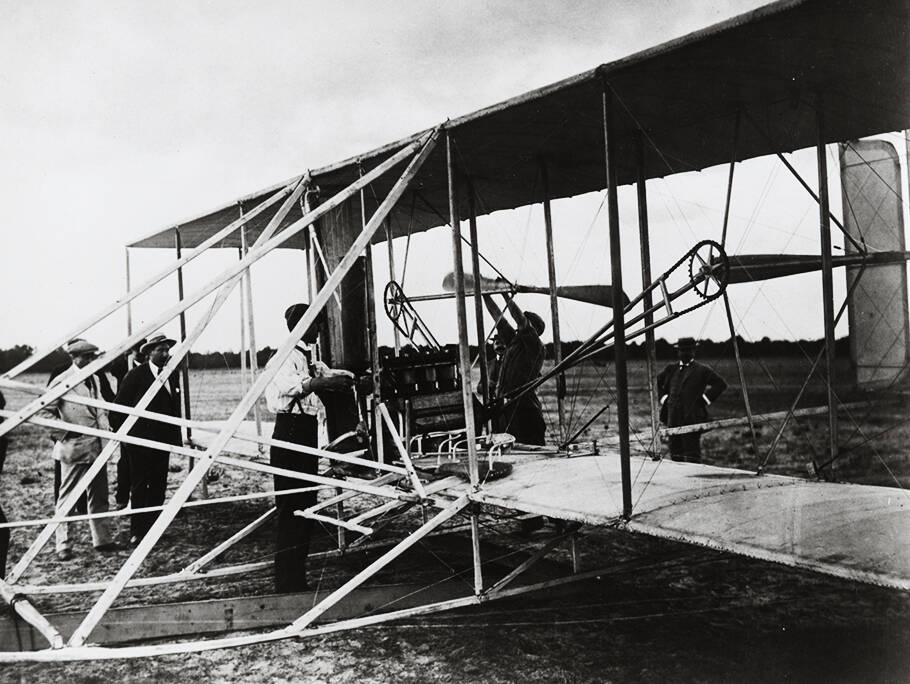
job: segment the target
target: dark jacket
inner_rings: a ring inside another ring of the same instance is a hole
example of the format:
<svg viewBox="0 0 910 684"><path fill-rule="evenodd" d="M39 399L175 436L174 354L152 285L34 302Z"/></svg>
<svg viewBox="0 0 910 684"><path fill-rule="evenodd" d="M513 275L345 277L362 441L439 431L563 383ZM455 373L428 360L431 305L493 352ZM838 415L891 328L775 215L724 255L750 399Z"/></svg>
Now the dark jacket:
<svg viewBox="0 0 910 684"><path fill-rule="evenodd" d="M131 406L136 406L155 379L147 362L131 370L123 378L115 398L115 403ZM129 432L131 436L154 440L169 444L180 445L182 441L180 427L145 418L139 418ZM168 383L170 392L161 387L145 410L177 417L180 416L180 397L175 375L173 373ZM108 419L113 430L117 430L127 418L126 414L111 412Z"/></svg>
<svg viewBox="0 0 910 684"><path fill-rule="evenodd" d="M660 414L661 422L670 427L689 425L708 421L707 405L704 398L713 403L727 387L727 383L712 369L693 360L685 368L676 363L669 365L663 369L657 378L658 393L660 398L666 397L662 404Z"/></svg>

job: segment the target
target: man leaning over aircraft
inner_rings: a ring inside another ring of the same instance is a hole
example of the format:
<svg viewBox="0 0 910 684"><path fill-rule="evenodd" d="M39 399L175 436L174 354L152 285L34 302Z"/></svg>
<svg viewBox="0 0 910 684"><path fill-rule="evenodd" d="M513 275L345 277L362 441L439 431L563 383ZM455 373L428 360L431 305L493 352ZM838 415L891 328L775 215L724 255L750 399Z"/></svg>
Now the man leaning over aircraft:
<svg viewBox="0 0 910 684"><path fill-rule="evenodd" d="M314 357L314 347L324 318L321 314L302 336L267 387L265 393L269 410L277 413L272 439L318 448L319 418L324 418L325 408L317 392L350 390L354 381L353 375L346 371L330 368ZM307 587L306 568L313 519L296 516L295 511L311 507L317 500L316 490L276 496L277 528L274 567L275 590L279 593L305 591ZM273 445L270 449L270 463L273 467L296 471L305 474L317 474L318 457ZM304 488L311 484L302 479L275 474L274 489L277 494L283 490ZM285 319L289 332L294 329L308 309L307 304L297 303L286 309Z"/></svg>
<svg viewBox="0 0 910 684"><path fill-rule="evenodd" d="M682 337L677 343L678 362L665 367L657 377L658 393L661 405L660 420L668 427L677 427L702 423L708 420L707 406L714 402L727 387L727 383L712 369L695 361L696 341L691 337ZM669 447L672 460L701 463L700 432L669 436Z"/></svg>
<svg viewBox="0 0 910 684"><path fill-rule="evenodd" d="M505 317L490 295L484 295L483 299L487 309L496 322L497 335L505 346L496 374L491 383L495 388L494 400L500 400L511 391L522 386L538 377L542 367L545 351L540 337L546 327L543 319L533 312L521 310L513 298L505 297L508 310L517 325L514 329ZM546 429L541 404L534 390L525 393L494 415L494 431L512 434L518 443L533 445L544 445Z"/></svg>

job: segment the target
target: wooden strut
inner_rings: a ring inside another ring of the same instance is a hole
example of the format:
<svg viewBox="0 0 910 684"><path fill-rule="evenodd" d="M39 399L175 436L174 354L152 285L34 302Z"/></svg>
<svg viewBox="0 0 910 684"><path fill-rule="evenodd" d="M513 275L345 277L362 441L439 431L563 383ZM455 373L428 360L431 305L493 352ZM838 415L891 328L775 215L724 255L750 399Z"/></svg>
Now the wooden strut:
<svg viewBox="0 0 910 684"><path fill-rule="evenodd" d="M829 463L833 463L838 458L838 443L837 398L834 390L835 374L835 354L833 288L833 275L831 247L830 212L829 204L826 149L824 134L824 114L822 96L818 95L816 105L817 155L819 195L820 246L822 265L822 280L823 314L825 345L825 378L827 390L829 439Z"/></svg>
<svg viewBox="0 0 910 684"><path fill-rule="evenodd" d="M389 276L390 281L396 281L395 252L393 241L393 234L392 227L389 221L386 221L385 228L387 245ZM393 326L393 335L395 356L397 357L400 353L400 336L397 327Z"/></svg>
<svg viewBox="0 0 910 684"><path fill-rule="evenodd" d="M604 162L606 175L613 300L613 324L616 386L617 418L620 448L622 497L623 501L623 517L628 521L632 512L629 420L627 367L626 362L626 331L622 273L620 231L618 208L616 160L616 144L614 138L613 94L608 84L604 81L602 95L604 148Z"/></svg>
<svg viewBox="0 0 910 684"><path fill-rule="evenodd" d="M250 383L254 382L258 369L258 364L253 307L251 271L249 266L243 273L243 279L241 285L241 347L243 347L244 338L248 342L247 349L249 356L247 367L250 377ZM253 412L257 435L262 435L262 421L259 401L253 405ZM241 242L240 252L241 258L247 254L249 250L246 234L246 226L241 226L240 232ZM241 351L241 369L243 369L245 358ZM241 203L240 208L241 217L243 212Z"/></svg>
<svg viewBox="0 0 910 684"><path fill-rule="evenodd" d="M458 192L454 159L454 143L451 130L446 130L446 157L449 209L449 221L452 233L453 269L455 277L455 304L458 335L459 367L468 456L468 472L472 491L479 489L479 478L474 413L469 341L467 330L467 317L465 299L465 283L462 248L461 221L458 206ZM474 593L478 595L483 591L483 583L480 550L480 533L479 522L476 512L471 511L472 547L474 570Z"/></svg>
<svg viewBox="0 0 910 684"><path fill-rule="evenodd" d="M408 475L415 490L422 499L426 498L426 492L417 474L410 457L404 446L402 438L398 432L385 404L382 403L378 405L378 409L390 433L393 438L393 442L397 448L404 464ZM382 439L382 435L377 432L378 439Z"/></svg>
<svg viewBox="0 0 910 684"><path fill-rule="evenodd" d="M654 322L653 313L654 307L652 294L653 288L651 269L649 226L645 165L645 147L642 133L639 129L636 133L637 153L637 180L636 184L642 277L642 282L644 293L644 322L647 329L645 336L647 359L648 394L650 402L651 425L652 429L651 457L659 457L660 449L658 430L659 426L659 404L656 385L656 341L652 326ZM661 280L662 292L666 298L666 288ZM668 303L668 311L672 313Z"/></svg>
<svg viewBox="0 0 910 684"><path fill-rule="evenodd" d="M312 245L315 253L318 257L321 266L326 277L332 272L324 255L321 245L316 235L315 230L311 227L309 232L310 238L310 242ZM337 292L333 292L333 296L335 301L340 310L342 307L341 299Z"/></svg>
<svg viewBox="0 0 910 684"><path fill-rule="evenodd" d="M487 340L484 325L483 303L481 297L481 279L478 277L473 279L473 290L476 336L480 374L480 380L481 396L485 405L491 400L490 389L491 383L487 355ZM476 210L476 199L473 185L468 181L467 186L469 217L470 252L473 273L480 275L478 232Z"/></svg>
<svg viewBox="0 0 910 684"><path fill-rule="evenodd" d="M553 237L553 230L548 169L545 159L541 158L540 163L540 168L542 183L545 237L547 259L549 296L550 300L553 355L554 364L559 364L562 360L562 346L560 332L559 308ZM560 441L568 437L565 410L566 384L565 374L561 373L556 376L557 390L557 410Z"/></svg>
<svg viewBox="0 0 910 684"><path fill-rule="evenodd" d="M274 355L274 365L265 369L235 409L224 428L174 494L168 508L160 514L150 529L70 638L69 646L83 646L91 632L174 518L180 508L210 468L217 454L223 449L252 406L259 398L305 331L313 324L328 300L418 171L434 146L437 135L435 131L406 147L306 216L284 229L276 238L272 238L267 228L259 238L251 253L242 261L240 270L236 265L225 272L224 279L234 279L244 266L255 261L355 193L363 186L418 149L419 151L378 209L367 227L356 240L327 280L304 315ZM236 280L232 280L225 289L230 292ZM269 241L259 246L261 240Z"/></svg>
<svg viewBox="0 0 910 684"><path fill-rule="evenodd" d="M181 400L180 408L182 418L191 419L191 411L188 361L180 366ZM176 260L180 261L182 254L182 242L179 227L174 227ZM184 297L184 289L183 270L181 266L177 270L178 301L182 301ZM185 312L181 312L179 316L180 342L186 341L186 321ZM183 430L184 442L192 438L191 428L187 427ZM207 498L208 494L207 487L203 486L202 497ZM194 459L190 458L191 468L194 463ZM245 226L240 226L241 232Z"/></svg>
<svg viewBox="0 0 910 684"><path fill-rule="evenodd" d="M364 303L367 314L368 342L372 388L371 399L367 408L370 414L371 426L366 426L368 430L372 427L375 434L379 434L378 428L380 421L378 406L380 402L381 376L376 308L373 261L371 244L368 244L364 252ZM366 227L367 222L365 193L362 189L360 194L361 208L361 218L362 228ZM378 446L382 444L383 439L377 439L377 446L376 460L384 463L384 454L382 448ZM361 410L361 405L354 387L355 401L361 420L365 420ZM345 542L343 530L339 528L338 535L339 546L344 546ZM343 502L339 502L337 512L340 518L343 514ZM358 173L363 174L362 167L358 164ZM382 225L388 226L387 219Z"/></svg>
<svg viewBox="0 0 910 684"><path fill-rule="evenodd" d="M272 507L235 533L230 537L199 558L183 568L178 574L184 573L189 574L194 574L213 561L220 555L257 530L274 517L277 511L277 507ZM279 492L272 492L273 495Z"/></svg>
<svg viewBox="0 0 910 684"><path fill-rule="evenodd" d="M130 293L131 287L130 256L129 248L128 246L124 248L125 264L125 275L126 293ZM132 335L132 306L131 302L127 302L126 307L127 336ZM8 377L15 377L11 375Z"/></svg>

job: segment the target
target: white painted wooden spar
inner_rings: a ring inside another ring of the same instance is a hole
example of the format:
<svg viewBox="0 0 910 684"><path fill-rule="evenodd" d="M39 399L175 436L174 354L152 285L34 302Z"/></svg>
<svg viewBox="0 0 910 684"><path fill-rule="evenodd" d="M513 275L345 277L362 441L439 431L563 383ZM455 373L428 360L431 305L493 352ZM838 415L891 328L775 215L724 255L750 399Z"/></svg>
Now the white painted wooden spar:
<svg viewBox="0 0 910 684"><path fill-rule="evenodd" d="M809 481L792 477L771 475L757 476L748 471L698 464L640 459L632 491L633 511L627 530L700 545L858 581L910 590L910 492L895 488ZM487 483L471 498L477 501L549 517L598 525L621 525L622 509L619 454L610 453L599 456L539 459L513 465L511 476Z"/></svg>
<svg viewBox="0 0 910 684"><path fill-rule="evenodd" d="M50 344L38 350L15 367L2 375L7 378L13 378L27 370L71 339L85 331L129 303L159 282L202 254L249 221L253 219L284 197L305 180L305 176L301 176L264 201L244 216L229 224L206 239L189 253L172 263L134 288L127 287L128 291L122 297L76 326Z"/></svg>

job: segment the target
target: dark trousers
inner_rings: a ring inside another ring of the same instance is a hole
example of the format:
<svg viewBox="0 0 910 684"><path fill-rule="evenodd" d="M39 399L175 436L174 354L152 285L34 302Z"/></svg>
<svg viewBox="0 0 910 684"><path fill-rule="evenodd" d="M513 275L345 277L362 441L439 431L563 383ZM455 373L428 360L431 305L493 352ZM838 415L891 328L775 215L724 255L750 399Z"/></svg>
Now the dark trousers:
<svg viewBox="0 0 910 684"><path fill-rule="evenodd" d="M274 566L275 591L281 593L307 590L306 566L313 520L293 515L295 511L305 509L315 504L317 499L317 491L276 496L277 526ZM277 413L273 435L274 439L312 447L318 446L318 431L316 418L312 416L283 413ZM272 446L270 450L270 464L275 467L311 474L317 474L318 457L299 453L290 450ZM281 475L274 475L274 488L276 492L309 486L313 484L303 480Z"/></svg>
<svg viewBox="0 0 910 684"><path fill-rule="evenodd" d="M117 482L115 494L115 499L118 505L124 506L130 501L130 465L128 455L121 449L121 453L117 465Z"/></svg>
<svg viewBox="0 0 910 684"><path fill-rule="evenodd" d="M519 401L508 406L504 410L494 421L494 429L498 432L508 433L514 436L517 442L530 445L544 445L546 428L540 408L532 403Z"/></svg>
<svg viewBox="0 0 910 684"><path fill-rule="evenodd" d="M702 463L700 447L701 432L695 432L678 435L671 435L669 438L669 447L672 460L698 463Z"/></svg>
<svg viewBox="0 0 910 684"><path fill-rule="evenodd" d="M165 497L170 453L138 446L121 444L121 458L125 453L129 458L130 480L130 497L132 509L163 505ZM130 519L130 530L131 536L140 538L144 537L159 515L159 512L134 513Z"/></svg>

